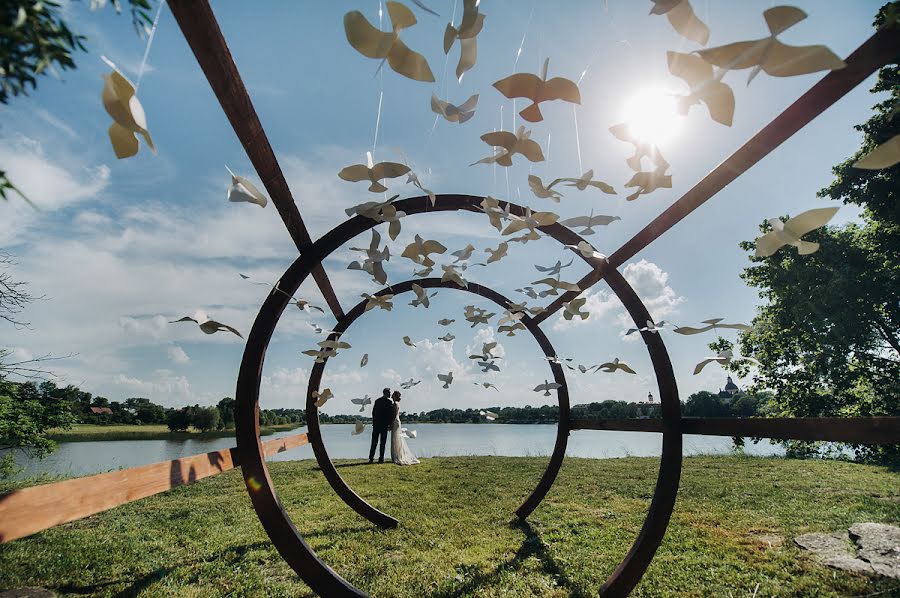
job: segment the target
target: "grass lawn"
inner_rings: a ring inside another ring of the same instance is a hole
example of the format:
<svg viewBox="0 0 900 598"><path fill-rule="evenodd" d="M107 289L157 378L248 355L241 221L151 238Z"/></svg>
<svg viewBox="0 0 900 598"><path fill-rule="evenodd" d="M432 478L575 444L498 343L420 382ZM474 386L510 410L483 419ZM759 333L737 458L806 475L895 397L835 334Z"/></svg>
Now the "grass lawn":
<svg viewBox="0 0 900 598"><path fill-rule="evenodd" d="M339 462L339 471L358 493L402 521L400 529L382 531L356 515L333 494L313 461L271 463L272 475L284 504L312 547L340 574L375 596L593 596L632 544L650 503L658 459L630 458L604 460L567 459L552 491L527 523L517 522L512 513L543 472L545 458L457 457L426 459L416 467ZM807 531L834 531L858 522L900 522L900 474L881 468L846 463L724 456L686 458L676 510L662 546L634 596L849 596L892 591L900 582L849 575L816 564L793 545L791 538ZM233 471L0 547L0 588L42 586L71 595L290 596L311 594L271 546L251 507L238 471Z"/></svg>
<svg viewBox="0 0 900 598"><path fill-rule="evenodd" d="M69 429L58 429L51 432L50 437L59 442L130 440L200 439L224 437L234 437L234 429L218 430L206 432L201 432L192 428L188 431L182 432L171 432L165 424L128 425L122 424L103 425L87 424L75 424ZM280 431L294 429L304 424L296 424L281 424L261 427L261 435L268 435Z"/></svg>

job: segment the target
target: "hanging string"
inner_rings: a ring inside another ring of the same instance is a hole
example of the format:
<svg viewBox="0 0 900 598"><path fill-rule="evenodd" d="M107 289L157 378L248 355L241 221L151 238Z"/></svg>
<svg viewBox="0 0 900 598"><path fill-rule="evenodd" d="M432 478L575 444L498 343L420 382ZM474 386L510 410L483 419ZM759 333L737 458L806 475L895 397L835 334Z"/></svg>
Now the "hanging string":
<svg viewBox="0 0 900 598"><path fill-rule="evenodd" d="M374 157L377 144L381 117L383 97L383 90L380 90L379 97L378 106L376 119L375 128L372 151L373 157Z"/></svg>
<svg viewBox="0 0 900 598"><path fill-rule="evenodd" d="M140 85L146 66L151 46L154 39L161 13L163 6L167 3L163 0L159 0L159 5L151 28L149 33L147 42L136 80L135 89L136 94Z"/></svg>
<svg viewBox="0 0 900 598"><path fill-rule="evenodd" d="M447 73L450 51L445 54L441 86L441 95L442 99L447 99ZM429 132L426 136L425 144L426 148L434 132L440 116L436 114L434 118L432 126ZM455 23L458 4L458 0L454 0L453 10L451 18L451 24Z"/></svg>
<svg viewBox="0 0 900 598"><path fill-rule="evenodd" d="M578 172L580 174L584 172L582 162L582 156L580 144L580 139L578 122L577 117L577 110L575 105L573 105L573 116L575 135L577 154L579 167Z"/></svg>

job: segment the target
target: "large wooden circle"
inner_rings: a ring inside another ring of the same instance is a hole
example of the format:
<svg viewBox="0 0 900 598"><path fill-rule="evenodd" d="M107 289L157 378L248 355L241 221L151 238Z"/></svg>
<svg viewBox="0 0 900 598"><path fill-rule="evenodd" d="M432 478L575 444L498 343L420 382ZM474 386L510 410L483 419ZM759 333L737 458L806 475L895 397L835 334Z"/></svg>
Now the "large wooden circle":
<svg viewBox="0 0 900 598"><path fill-rule="evenodd" d="M271 292L259 312L248 337L237 381L235 418L237 443L243 474L255 511L279 553L314 591L324 596L365 596L320 559L304 540L280 502L269 474L260 440L258 412L259 390L266 349L281 315L290 302L289 296L294 294L313 269L345 242L377 225L376 221L357 216L334 228L304 251L288 269L280 281L279 287L284 293ZM622 562L601 588L601 594L607 596L625 596L637 584L661 542L673 508L680 478L681 454L680 408L674 374L664 344L658 334L643 332L656 375L663 417L663 447L656 487L648 514L635 542ZM620 273L601 259L581 257L594 268L599 270L638 326L643 326L650 318L646 308ZM409 216L420 213L464 210L478 213L482 197L462 195L439 195L435 206L424 196L394 202L395 207ZM562 225L554 224L539 228L541 232L566 245L577 245L581 237ZM539 494L534 504L524 503L517 513L524 517L531 512L552 484L551 478L542 492L540 482L531 498ZM374 509L344 485L347 491L373 511L370 515L381 520L378 524L387 527L396 526L396 520ZM510 214L524 217L526 208L509 203ZM558 438L569 435L565 423L561 422ZM322 440L310 428L310 439ZM541 483L554 468L551 463Z"/></svg>

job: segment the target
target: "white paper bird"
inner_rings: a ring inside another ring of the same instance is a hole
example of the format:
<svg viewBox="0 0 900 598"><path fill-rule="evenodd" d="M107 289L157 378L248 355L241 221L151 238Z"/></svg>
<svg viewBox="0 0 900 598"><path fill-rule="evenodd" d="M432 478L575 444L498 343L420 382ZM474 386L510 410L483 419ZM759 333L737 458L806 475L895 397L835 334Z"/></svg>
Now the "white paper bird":
<svg viewBox="0 0 900 598"><path fill-rule="evenodd" d="M730 324L726 323L721 323L724 318L714 318L701 321L701 323L708 325L703 327L689 327L685 326L675 327L672 332L683 335L695 335L712 330L723 329L735 329L745 331L751 330L751 327L745 324L739 323Z"/></svg>
<svg viewBox="0 0 900 598"><path fill-rule="evenodd" d="M358 215L379 222L385 222L389 223L388 233L391 240L396 240L401 230L401 224L400 219L406 215L404 211L398 211L392 203L399 195L396 195L383 202L367 202L345 209L345 213L349 216ZM371 161L371 152L366 153Z"/></svg>
<svg viewBox="0 0 900 598"><path fill-rule="evenodd" d="M355 422L354 427L355 428L351 431L351 435L359 435L363 433L365 429L366 425L364 422Z"/></svg>
<svg viewBox="0 0 900 598"><path fill-rule="evenodd" d="M373 228L371 232L371 240L368 248L350 247L351 250L365 253L366 257L363 262L353 261L348 265L348 269L365 271L371 275L375 281L381 284L386 284L387 280L387 276L382 263L390 260L390 253L389 246L386 244L383 249L379 249L381 238L380 234Z"/></svg>
<svg viewBox="0 0 900 598"><path fill-rule="evenodd" d="M442 326L447 326L455 322L455 319L450 319L444 318L440 320L439 319L437 323Z"/></svg>
<svg viewBox="0 0 900 598"><path fill-rule="evenodd" d="M403 382L400 384L401 388L405 389L409 389L417 385L422 381L420 380L415 380L411 378L407 381Z"/></svg>
<svg viewBox="0 0 900 598"><path fill-rule="evenodd" d="M541 178L535 175L528 175L528 184L533 194L537 197L543 199L549 199L557 203L559 203L562 196L559 192L552 189L555 184L559 183L560 179L553 180L549 185L545 186Z"/></svg>
<svg viewBox="0 0 900 598"><path fill-rule="evenodd" d="M380 162L371 167L363 164L358 164L345 167L337 175L342 179L351 182L367 181L371 183L368 189L371 192L379 193L387 191L387 187L383 185L380 181L386 178L395 178L403 175L409 173L410 168L403 164L392 162Z"/></svg>
<svg viewBox="0 0 900 598"><path fill-rule="evenodd" d="M574 360L571 358L563 358L556 356L545 356L544 358L550 363L561 365L565 365L564 361L565 362L570 362Z"/></svg>
<svg viewBox="0 0 900 598"><path fill-rule="evenodd" d="M324 309L320 306L314 305L303 299L297 299L293 302L300 310L305 312L310 313L312 309L318 310L319 312L324 313Z"/></svg>
<svg viewBox="0 0 900 598"><path fill-rule="evenodd" d="M562 225L575 228L584 228L577 233L582 236L596 234L592 227L599 226L605 226L615 221L621 220L619 216L601 215L594 215L592 209L590 215L571 218L559 222Z"/></svg>
<svg viewBox="0 0 900 598"><path fill-rule="evenodd" d="M587 171L577 178L560 178L551 183L551 186L558 182L563 182L570 187L575 187L579 190L583 191L590 187L596 188L607 194L616 194L615 189L610 185L602 181L593 179L593 169Z"/></svg>
<svg viewBox="0 0 900 598"><path fill-rule="evenodd" d="M474 116L479 96L479 94L474 94L464 103L457 106L449 102L440 99L434 94L431 95L431 110L442 117L449 122L455 122L461 124L466 122Z"/></svg>
<svg viewBox="0 0 900 598"><path fill-rule="evenodd" d="M673 28L678 34L703 46L707 43L710 33L709 29L695 14L689 0L652 0L654 4L650 14L660 15L665 14Z"/></svg>
<svg viewBox="0 0 900 598"><path fill-rule="evenodd" d="M427 61L423 56L407 47L399 37L400 31L416 24L417 20L411 10L399 2L387 1L386 5L392 26L392 32L383 32L373 26L361 12L355 10L344 14L344 26L346 37L351 46L363 55L370 58L386 60L393 70L404 76L417 81L431 82L435 80Z"/></svg>
<svg viewBox="0 0 900 598"><path fill-rule="evenodd" d="M364 293L360 295L367 300L364 310L365 312L377 307L387 311L392 311L392 304L393 294L387 294L374 296Z"/></svg>
<svg viewBox="0 0 900 598"><path fill-rule="evenodd" d="M555 382L551 383L545 379L544 383L537 386L533 389L536 392L543 392L545 397L551 395L550 391L555 390L561 388L560 384Z"/></svg>
<svg viewBox="0 0 900 598"><path fill-rule="evenodd" d="M506 333L506 336L515 336L515 331L526 330L526 328L522 322L515 322L517 323L506 325L502 325L498 326L497 331L499 333Z"/></svg>
<svg viewBox="0 0 900 598"><path fill-rule="evenodd" d="M575 104L580 104L580 93L576 83L566 78L558 77L547 80L549 57L544 62L540 77L531 73L517 73L494 83L494 87L509 99L520 98L528 98L533 102L518 113L525 120L531 122L538 122L544 119L538 104L546 101L561 100Z"/></svg>
<svg viewBox="0 0 900 598"><path fill-rule="evenodd" d="M430 298L434 297L437 293L436 290L429 295L427 291L420 286L414 283L411 288L417 297L408 304L414 307L421 306L426 308L430 307Z"/></svg>
<svg viewBox="0 0 900 598"><path fill-rule="evenodd" d="M400 431L401 435L409 439L415 439L417 436L417 431L413 430L410 430L406 428L401 428Z"/></svg>
<svg viewBox="0 0 900 598"><path fill-rule="evenodd" d="M807 14L801 9L790 6L777 6L764 11L763 15L770 33L768 37L756 40L737 42L718 47L696 51L702 59L711 64L727 70L738 70L753 67L747 81L748 85L761 70L772 76L781 77L800 75L825 70L843 69L847 64L824 45L792 46L783 43L776 39L778 35L806 18Z"/></svg>
<svg viewBox="0 0 900 598"><path fill-rule="evenodd" d="M453 381L453 373L452 371L447 374L437 374L437 378L439 381L444 383L442 388L447 389Z"/></svg>
<svg viewBox="0 0 900 598"><path fill-rule="evenodd" d="M633 201L641 195L645 195L662 188L672 188L672 176L665 173L666 168L661 167L651 171L644 171L636 172L629 181L625 183L624 187L629 188L637 188L637 190L625 197L627 201Z"/></svg>
<svg viewBox="0 0 900 598"><path fill-rule="evenodd" d="M581 311L585 304L587 299L584 297L576 298L568 302L563 304L564 311L563 312L563 316L565 320L572 320L573 318L580 317L582 321L588 319L590 312L586 311Z"/></svg>
<svg viewBox="0 0 900 598"><path fill-rule="evenodd" d="M515 133L504 131L497 131L484 134L480 138L490 146L496 148L494 154L476 161L472 165L485 163L490 164L495 163L505 167L512 166L512 156L519 153L531 162L541 162L545 160L540 145L530 138L531 130L526 130L524 126L520 126Z"/></svg>
<svg viewBox="0 0 900 598"><path fill-rule="evenodd" d="M545 273L549 276L555 276L560 274L561 270L570 266L571 266L574 261L574 257L569 263L563 265L561 260L559 260L552 266L546 266L534 265L535 269L540 272ZM536 296L532 296L532 298L537 298ZM525 287L527 289L531 287Z"/></svg>
<svg viewBox="0 0 900 598"><path fill-rule="evenodd" d="M473 245L467 243L466 247L460 250L453 252L450 254L456 258L453 263L456 264L456 263L468 261L475 249Z"/></svg>
<svg viewBox="0 0 900 598"><path fill-rule="evenodd" d="M626 331L625 335L628 336L636 332L645 332L654 333L658 334L660 329L664 328L666 326L667 322L663 320L658 323L654 323L648 319L645 326L640 328L631 328Z"/></svg>
<svg viewBox="0 0 900 598"><path fill-rule="evenodd" d="M533 281L532 284L539 285L545 285L549 287L549 289L539 293L539 297L545 297L549 295L557 296L559 291L560 290L578 292L581 290L577 284L560 280L559 275L554 278L545 278L537 281Z"/></svg>
<svg viewBox="0 0 900 598"><path fill-rule="evenodd" d="M511 215L511 221L501 233L503 235L507 235L527 229L535 234L538 227L554 224L559 219L558 215L552 212L532 212L531 208L526 208L526 213L523 217Z"/></svg>
<svg viewBox="0 0 900 598"><path fill-rule="evenodd" d="M487 264L493 263L498 261L507 255L508 248L509 246L507 242L502 242L498 245L497 249L486 248L483 250L491 256L487 260Z"/></svg>
<svg viewBox="0 0 900 598"><path fill-rule="evenodd" d="M429 198L432 208L436 203L436 194L429 189L425 188L423 184L420 181L418 177L414 172L410 171L407 175L407 184L412 184L419 189L425 193Z"/></svg>
<svg viewBox="0 0 900 598"><path fill-rule="evenodd" d="M446 334L440 337L437 339L445 342L449 342L457 338L453 335L449 333Z"/></svg>
<svg viewBox="0 0 900 598"><path fill-rule="evenodd" d="M725 350L712 357L708 357L704 359L695 366L693 373L695 375L699 374L707 364L714 362L718 363L723 366L726 366L735 361L748 361L757 365L761 365L759 361L751 357L734 357L732 350Z"/></svg>
<svg viewBox="0 0 900 598"><path fill-rule="evenodd" d="M336 334L335 330L325 328L315 323L307 322L308 326L317 334Z"/></svg>
<svg viewBox="0 0 900 598"><path fill-rule="evenodd" d="M691 106L704 102L711 118L715 121L728 126L732 125L735 103L733 91L729 86L721 81L721 77L715 77L712 66L697 55L668 51L667 55L669 72L687 83L691 91L686 95L677 97L676 107L680 114L687 115Z"/></svg>
<svg viewBox="0 0 900 598"><path fill-rule="evenodd" d="M313 391L311 394L312 398L316 399L315 403L314 403L317 408L321 408L326 402L334 396L330 388L326 388L321 391Z"/></svg>
<svg viewBox="0 0 900 598"><path fill-rule="evenodd" d="M444 53L448 54L457 39L460 43L460 54L456 70L456 78L461 81L463 74L475 65L477 58L477 35L482 31L485 15L480 14L478 8L479 0L463 0L463 16L458 28L453 27L452 23L448 23L445 30L443 42Z"/></svg>
<svg viewBox="0 0 900 598"><path fill-rule="evenodd" d="M360 367L365 367L368 363L369 358L368 357L368 353L365 353L361 359L360 363Z"/></svg>
<svg viewBox="0 0 900 598"><path fill-rule="evenodd" d="M329 340L319 341L317 344L323 349L328 349L336 351L338 350L351 348L351 344L343 341L327 339Z"/></svg>
<svg viewBox="0 0 900 598"><path fill-rule="evenodd" d="M474 307L472 304L465 307L464 315L466 320L472 324L470 328L474 328L477 324L488 324L490 319L496 314L492 312L489 313L486 309Z"/></svg>
<svg viewBox="0 0 900 598"><path fill-rule="evenodd" d="M524 318L525 314L524 311L505 310L503 315L498 321L498 325L517 322Z"/></svg>
<svg viewBox="0 0 900 598"><path fill-rule="evenodd" d="M815 242L802 241L801 237L827 224L840 208L834 207L808 210L784 222L777 218L770 219L769 222L774 230L756 239L756 249L755 256L760 257L767 257L772 255L785 245L791 245L797 247L799 255L805 255L815 253L819 248L819 244Z"/></svg>
<svg viewBox="0 0 900 598"><path fill-rule="evenodd" d="M577 368L579 372L583 373L582 374L586 373L591 370L596 368L596 366L587 366L580 364L578 364Z"/></svg>
<svg viewBox="0 0 900 598"><path fill-rule="evenodd" d="M255 185L247 179L234 173L226 166L226 168L231 176L232 181L227 191L227 199L231 202L244 202L253 203L264 208L267 204L267 197L261 193Z"/></svg>
<svg viewBox="0 0 900 598"><path fill-rule="evenodd" d="M499 390L494 384L487 382L473 382L473 384L477 386L481 386L486 389L491 388L498 392L499 392ZM484 412L480 412L481 415L484 415Z"/></svg>
<svg viewBox="0 0 900 598"><path fill-rule="evenodd" d="M482 372L496 371L499 372L500 370L499 366L496 365L493 361L489 362L483 361L478 361L477 364L478 367L482 368Z"/></svg>
<svg viewBox="0 0 900 598"><path fill-rule="evenodd" d="M487 195L479 205L480 209L487 215L492 226L501 231L503 227L503 222L511 219L510 210L510 204L507 202L504 208L500 206L500 201Z"/></svg>
<svg viewBox="0 0 900 598"><path fill-rule="evenodd" d="M515 289L516 291L524 294L529 297L533 299L537 299L539 297L538 293L531 286L527 286L519 289ZM534 267L539 268L538 265Z"/></svg>
<svg viewBox="0 0 900 598"><path fill-rule="evenodd" d="M877 146L851 165L855 168L870 170L875 170L889 168L900 163L900 133L887 141Z"/></svg>
<svg viewBox="0 0 900 598"><path fill-rule="evenodd" d="M366 405L372 404L372 398L368 395L366 395L362 398L357 398L351 399L351 403L360 406L359 412L363 412Z"/></svg>
<svg viewBox="0 0 900 598"><path fill-rule="evenodd" d="M199 325L199 328L206 334L212 334L225 331L230 332L243 339L243 337L239 331L232 327L212 319L208 319L201 323L198 320L191 317L186 316L168 323L192 322Z"/></svg>
<svg viewBox="0 0 900 598"><path fill-rule="evenodd" d="M494 341L483 343L482 350L481 354L473 354L469 356L469 359L486 361L495 359L496 358L493 354L493 351L497 348L498 343Z"/></svg>
<svg viewBox="0 0 900 598"><path fill-rule="evenodd" d="M139 147L138 134L142 136L151 152L156 153L154 144L147 128L146 116L143 108L137 97L134 85L119 71L115 65L105 57L100 57L113 71L103 75L104 83L102 94L102 102L105 109L114 122L109 128L108 133L115 154L118 159L128 158L138 153Z"/></svg>
<svg viewBox="0 0 900 598"><path fill-rule="evenodd" d="M638 172L643 170L642 162L644 158L648 158L657 170L661 169L663 172L669 167L669 163L664 159L657 146L647 142L635 135L627 124L622 123L610 126L609 131L619 140L633 145L635 149L634 154L626 160L627 165L633 170Z"/></svg>
<svg viewBox="0 0 900 598"><path fill-rule="evenodd" d="M636 372L629 366L625 363L620 361L619 358L615 358L612 362L608 362L601 364L596 367L596 371L602 371L606 373L613 373L618 370L631 374L636 374Z"/></svg>
<svg viewBox="0 0 900 598"><path fill-rule="evenodd" d="M338 353L332 349L312 349L308 350L302 351L302 355L303 354L314 357L316 363L323 363L331 357L335 356Z"/></svg>
<svg viewBox="0 0 900 598"><path fill-rule="evenodd" d="M588 242L582 240L576 245L565 245L565 247L572 249L576 251L586 258L592 259L606 260L607 256L599 252Z"/></svg>
<svg viewBox="0 0 900 598"><path fill-rule="evenodd" d="M435 262L430 258L430 254L443 254L448 249L436 240L424 240L417 233L414 238L414 242L408 245L400 255L416 263L427 267L435 266Z"/></svg>
<svg viewBox="0 0 900 598"><path fill-rule="evenodd" d="M480 410L479 415L483 417L488 421L495 421L499 416L497 413L486 410ZM486 385L489 383L483 383ZM489 385L492 386L494 385Z"/></svg>
<svg viewBox="0 0 900 598"><path fill-rule="evenodd" d="M412 342L411 338L408 336L403 336L402 340L403 340L404 344L410 347L415 348L416 344Z"/></svg>
<svg viewBox="0 0 900 598"><path fill-rule="evenodd" d="M441 266L443 273L440 280L443 282L453 282L461 287L467 287L468 285L467 281L463 278L457 269L451 265L443 265Z"/></svg>

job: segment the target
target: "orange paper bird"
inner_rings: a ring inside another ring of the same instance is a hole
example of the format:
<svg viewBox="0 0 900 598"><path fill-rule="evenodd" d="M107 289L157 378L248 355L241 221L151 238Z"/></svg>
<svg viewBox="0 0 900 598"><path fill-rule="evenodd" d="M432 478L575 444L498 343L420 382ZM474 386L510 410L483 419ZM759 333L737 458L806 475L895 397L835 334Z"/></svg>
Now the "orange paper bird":
<svg viewBox="0 0 900 598"><path fill-rule="evenodd" d="M667 51L668 69L671 74L683 80L690 86L690 92L685 96L678 96L676 107L682 115L687 115L690 107L701 102L705 104L712 119L727 126L731 126L735 107L735 101L733 92L729 86L714 77L713 72L713 67L701 58L696 55Z"/></svg>
<svg viewBox="0 0 900 598"><path fill-rule="evenodd" d="M411 10L399 2L389 1L386 4L392 26L392 32L384 32L374 27L360 11L347 12L344 17L344 25L346 37L351 46L366 57L386 60L392 69L404 76L417 81L434 82L434 77L425 57L407 47L399 38L400 30L416 25L417 21Z"/></svg>
<svg viewBox="0 0 900 598"><path fill-rule="evenodd" d="M529 98L533 103L518 113L525 120L531 122L538 122L544 119L539 107L539 103L554 100L562 100L576 104L580 104L580 93L576 84L568 79L558 77L548 80L546 78L549 59L544 62L542 77L529 73L521 73L515 74L494 83L494 87L508 98Z"/></svg>

